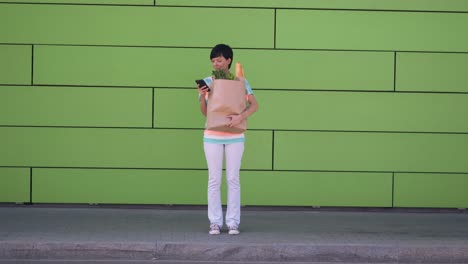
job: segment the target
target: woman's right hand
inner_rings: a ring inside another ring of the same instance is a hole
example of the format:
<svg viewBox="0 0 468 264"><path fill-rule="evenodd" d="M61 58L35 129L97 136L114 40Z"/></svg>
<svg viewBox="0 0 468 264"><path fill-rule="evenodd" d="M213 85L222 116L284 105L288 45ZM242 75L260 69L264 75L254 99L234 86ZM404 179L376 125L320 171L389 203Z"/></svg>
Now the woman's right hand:
<svg viewBox="0 0 468 264"><path fill-rule="evenodd" d="M201 96L205 96L208 92L209 94L209 88L206 86L200 87L198 84L197 86L198 92Z"/></svg>

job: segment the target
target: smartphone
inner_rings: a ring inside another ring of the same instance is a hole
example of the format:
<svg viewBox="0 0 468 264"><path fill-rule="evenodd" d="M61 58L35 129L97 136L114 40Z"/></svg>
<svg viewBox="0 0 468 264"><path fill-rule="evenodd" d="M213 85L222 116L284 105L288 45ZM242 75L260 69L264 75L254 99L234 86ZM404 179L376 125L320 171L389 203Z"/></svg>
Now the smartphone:
<svg viewBox="0 0 468 264"><path fill-rule="evenodd" d="M200 80L195 80L196 84L197 83L199 87L203 87L206 86L208 90L209 93L210 89L206 83L203 79L198 79Z"/></svg>

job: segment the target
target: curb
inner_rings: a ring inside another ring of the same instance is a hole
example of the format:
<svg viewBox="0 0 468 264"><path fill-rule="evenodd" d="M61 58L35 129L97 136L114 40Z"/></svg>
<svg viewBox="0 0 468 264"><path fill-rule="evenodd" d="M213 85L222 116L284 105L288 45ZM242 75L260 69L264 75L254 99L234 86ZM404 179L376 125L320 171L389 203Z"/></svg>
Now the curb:
<svg viewBox="0 0 468 264"><path fill-rule="evenodd" d="M460 246L408 246L390 245L386 246L337 244L326 245L314 244L264 244L190 243L159 242L151 243L67 243L51 242L39 243L17 242L0 242L0 259L77 259L84 260L88 259L99 260L123 259L130 260L181 260L204 261L253 261L332 262L415 263L468 263L468 245Z"/></svg>

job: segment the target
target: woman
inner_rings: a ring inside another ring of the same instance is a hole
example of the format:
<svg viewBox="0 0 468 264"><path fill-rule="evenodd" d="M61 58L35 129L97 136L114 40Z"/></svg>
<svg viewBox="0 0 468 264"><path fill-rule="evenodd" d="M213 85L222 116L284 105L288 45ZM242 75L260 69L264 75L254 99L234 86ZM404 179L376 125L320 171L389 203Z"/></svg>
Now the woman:
<svg viewBox="0 0 468 264"><path fill-rule="evenodd" d="M210 223L210 229L209 234L214 235L218 235L223 225L223 215L221 201L221 194L220 190L222 179L222 167L224 153L226 157L226 174L228 191L227 210L225 220L230 235L236 235L240 233L239 229L240 219L240 184L239 175L244 148L244 133L231 133L214 131L205 129L204 134L204 150L207 162L209 178L208 183L208 216ZM231 66L233 58L233 51L228 45L222 44L218 44L212 50L210 56L211 62L214 70L220 70L225 71L226 75L235 80L235 76L229 70ZM237 125L257 111L258 105L249 83L245 80L247 96L248 106L240 115L230 115L230 121L227 126L232 127ZM200 109L203 115L207 116L207 104L209 104L207 97L209 90L206 86L201 87L197 85L199 95ZM204 78L205 84L210 85L213 81L212 77Z"/></svg>

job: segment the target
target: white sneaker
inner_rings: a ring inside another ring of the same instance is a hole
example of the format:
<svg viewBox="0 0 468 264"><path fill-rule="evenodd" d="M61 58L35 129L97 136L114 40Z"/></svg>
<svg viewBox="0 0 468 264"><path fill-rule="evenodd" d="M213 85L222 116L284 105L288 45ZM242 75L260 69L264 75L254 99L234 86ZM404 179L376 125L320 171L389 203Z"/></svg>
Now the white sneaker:
<svg viewBox="0 0 468 264"><path fill-rule="evenodd" d="M211 224L210 227L209 234L212 235L219 235L220 233L220 227L216 224Z"/></svg>
<svg viewBox="0 0 468 264"><path fill-rule="evenodd" d="M231 226L233 227L229 227L229 229L228 234L231 235L236 235L240 234L240 232L237 226Z"/></svg>

